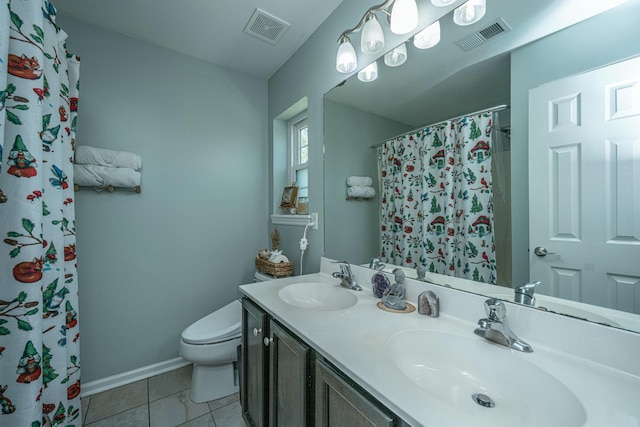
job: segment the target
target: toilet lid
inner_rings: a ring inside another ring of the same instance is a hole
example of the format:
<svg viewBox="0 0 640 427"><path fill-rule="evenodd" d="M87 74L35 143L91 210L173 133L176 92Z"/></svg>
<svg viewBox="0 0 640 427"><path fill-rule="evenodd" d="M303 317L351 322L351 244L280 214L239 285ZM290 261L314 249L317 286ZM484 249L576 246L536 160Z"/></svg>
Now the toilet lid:
<svg viewBox="0 0 640 427"><path fill-rule="evenodd" d="M185 342L193 344L207 344L221 342L241 335L241 311L242 307L240 301L234 299L234 301L197 321L188 327L182 332L181 337Z"/></svg>

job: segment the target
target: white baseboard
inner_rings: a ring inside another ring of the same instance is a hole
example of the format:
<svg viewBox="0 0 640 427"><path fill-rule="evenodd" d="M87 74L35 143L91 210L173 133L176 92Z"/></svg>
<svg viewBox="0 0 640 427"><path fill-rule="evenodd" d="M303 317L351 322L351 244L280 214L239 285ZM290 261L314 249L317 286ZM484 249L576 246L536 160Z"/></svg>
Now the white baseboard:
<svg viewBox="0 0 640 427"><path fill-rule="evenodd" d="M102 379L97 380L82 384L81 393L81 398L83 398L124 385L186 366L192 363L180 357L140 368L126 372Z"/></svg>

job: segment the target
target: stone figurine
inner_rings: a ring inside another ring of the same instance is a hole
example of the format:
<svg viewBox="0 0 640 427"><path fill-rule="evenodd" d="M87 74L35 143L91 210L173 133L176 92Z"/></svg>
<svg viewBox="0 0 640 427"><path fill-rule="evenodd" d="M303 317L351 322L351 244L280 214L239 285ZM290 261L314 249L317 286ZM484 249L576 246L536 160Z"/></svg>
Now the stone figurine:
<svg viewBox="0 0 640 427"><path fill-rule="evenodd" d="M397 268L393 270L395 282L382 297L382 302L385 307L396 310L405 310L407 306L404 300L405 296L405 284L404 286L405 274L401 269Z"/></svg>

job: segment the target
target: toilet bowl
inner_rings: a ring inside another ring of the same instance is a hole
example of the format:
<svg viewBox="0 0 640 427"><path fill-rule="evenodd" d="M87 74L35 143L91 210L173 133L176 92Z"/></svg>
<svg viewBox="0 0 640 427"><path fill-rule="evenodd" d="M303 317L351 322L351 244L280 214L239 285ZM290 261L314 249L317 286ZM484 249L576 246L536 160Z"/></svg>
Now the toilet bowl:
<svg viewBox="0 0 640 427"><path fill-rule="evenodd" d="M234 301L190 325L181 333L180 354L184 359L193 362L193 368L190 395L192 401L200 403L218 399L235 393L239 390L238 359L238 348L241 344L241 332L242 306L239 300ZM255 282L274 280L273 276L255 272Z"/></svg>
<svg viewBox="0 0 640 427"><path fill-rule="evenodd" d="M237 348L241 343L241 303L237 299L229 304L197 321L185 329L181 334L180 349L180 355L185 359L193 362L193 368L190 395L192 401L200 403L218 399L236 393L239 388L239 384L237 372Z"/></svg>

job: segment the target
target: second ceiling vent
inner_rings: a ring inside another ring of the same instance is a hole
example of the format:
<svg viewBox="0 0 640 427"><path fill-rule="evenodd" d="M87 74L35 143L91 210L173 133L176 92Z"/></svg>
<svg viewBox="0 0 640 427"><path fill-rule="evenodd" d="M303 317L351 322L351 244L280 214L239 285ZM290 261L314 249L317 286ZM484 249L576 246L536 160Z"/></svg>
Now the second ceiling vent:
<svg viewBox="0 0 640 427"><path fill-rule="evenodd" d="M455 42L463 51L469 51L485 43L489 40L503 33L511 31L509 25L505 22L503 18L500 18L488 26Z"/></svg>

